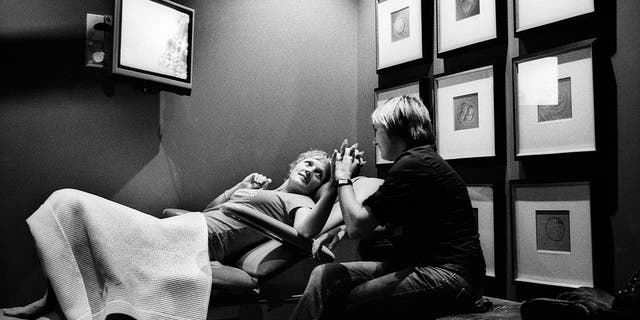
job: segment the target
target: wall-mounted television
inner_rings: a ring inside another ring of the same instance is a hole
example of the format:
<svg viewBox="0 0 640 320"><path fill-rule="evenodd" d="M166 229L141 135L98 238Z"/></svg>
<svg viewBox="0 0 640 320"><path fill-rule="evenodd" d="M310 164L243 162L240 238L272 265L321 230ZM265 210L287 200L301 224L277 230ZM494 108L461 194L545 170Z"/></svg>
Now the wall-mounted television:
<svg viewBox="0 0 640 320"><path fill-rule="evenodd" d="M112 70L114 74L122 75L173 87L190 90L192 86L194 10L168 0L115 0L114 21Z"/></svg>

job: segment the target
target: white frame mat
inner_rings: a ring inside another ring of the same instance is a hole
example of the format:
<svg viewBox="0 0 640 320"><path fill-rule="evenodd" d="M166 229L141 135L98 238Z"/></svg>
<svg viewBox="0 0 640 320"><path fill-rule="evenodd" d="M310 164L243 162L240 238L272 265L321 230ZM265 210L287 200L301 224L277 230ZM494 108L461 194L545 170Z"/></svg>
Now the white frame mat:
<svg viewBox="0 0 640 320"><path fill-rule="evenodd" d="M484 257L486 266L486 276L494 277L496 276L495 251L495 234L494 211L494 189L490 186L469 184L467 187L469 195L473 208L477 208L478 212L478 230L480 238L480 242Z"/></svg>
<svg viewBox="0 0 640 320"><path fill-rule="evenodd" d="M514 62L515 86L515 118L516 156L522 156L596 151L593 61L592 46L577 49ZM569 108L569 114L552 121L540 121L541 106L555 107L559 110ZM569 97L565 99L559 81L570 79Z"/></svg>
<svg viewBox="0 0 640 320"><path fill-rule="evenodd" d="M454 159L484 157L491 157L496 156L494 94L494 72L493 65L483 67L448 75L437 76L434 80L435 101L434 114L436 130L436 143L440 154L443 159ZM477 93L477 102L476 109L477 123L469 128L456 128L456 98Z"/></svg>
<svg viewBox="0 0 640 320"><path fill-rule="evenodd" d="M515 31L518 32L559 21L596 11L595 10L594 0L515 0Z"/></svg>
<svg viewBox="0 0 640 320"><path fill-rule="evenodd" d="M497 38L497 31L496 0L475 0L479 7L478 14L459 20L456 18L458 1L456 0L437 0L436 5L437 29L437 53L442 53L473 44Z"/></svg>
<svg viewBox="0 0 640 320"><path fill-rule="evenodd" d="M512 186L513 207L514 245L516 263L515 276L515 281L575 288L583 286L593 287L593 260L590 191L590 186L588 182L567 183L517 184ZM559 251L537 250L536 214L537 210L569 211L569 226L565 229L570 231L569 237L571 246L570 252Z"/></svg>
<svg viewBox="0 0 640 320"><path fill-rule="evenodd" d="M376 0L376 33L377 67L378 70L418 59L423 58L422 11L420 0ZM391 37L395 27L392 23L392 14L406 9L407 7L409 11L408 24L403 21L402 26L408 30L408 36L399 40L395 40Z"/></svg>

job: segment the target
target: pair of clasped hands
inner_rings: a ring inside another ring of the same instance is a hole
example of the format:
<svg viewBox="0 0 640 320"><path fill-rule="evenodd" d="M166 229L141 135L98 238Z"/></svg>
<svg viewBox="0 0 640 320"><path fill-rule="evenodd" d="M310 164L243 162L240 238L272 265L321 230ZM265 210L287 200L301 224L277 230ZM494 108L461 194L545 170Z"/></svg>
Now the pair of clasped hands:
<svg viewBox="0 0 640 320"><path fill-rule="evenodd" d="M350 179L358 174L359 170L366 162L363 158L364 151L360 151L357 149L358 143L353 144L351 147L348 147L348 141L346 138L342 143L339 149L334 150L332 156L332 179L334 183L339 180L346 179Z"/></svg>
<svg viewBox="0 0 640 320"><path fill-rule="evenodd" d="M357 150L358 142L348 148L348 141L346 138L341 144L340 148L333 151L331 165L332 172L331 181L327 185L337 186L337 180L350 179L357 175L360 169L366 162L363 158L364 151ZM338 243L343 239L346 234L346 226L342 225L326 232L320 235L313 241L312 248L312 255L316 260L321 260L323 256L318 254L322 246L326 244L328 249L333 250Z"/></svg>

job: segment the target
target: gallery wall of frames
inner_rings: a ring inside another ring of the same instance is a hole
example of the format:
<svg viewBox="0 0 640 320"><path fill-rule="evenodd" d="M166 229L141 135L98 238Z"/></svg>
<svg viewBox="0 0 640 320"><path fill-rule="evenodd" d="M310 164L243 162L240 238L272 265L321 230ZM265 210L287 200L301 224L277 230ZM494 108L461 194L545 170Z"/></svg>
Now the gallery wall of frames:
<svg viewBox="0 0 640 320"><path fill-rule="evenodd" d="M422 97L430 112L436 133L436 146L440 155L459 172L466 182L479 229L481 243L487 265L485 295L519 300L542 296L553 297L569 288L587 286L610 290L613 285L613 252L610 220L616 195L616 96L610 60L614 47L615 27L615 2L596 0L375 0L378 87L374 91L373 108L392 96L406 94ZM377 174L383 178L393 162L376 154Z"/></svg>

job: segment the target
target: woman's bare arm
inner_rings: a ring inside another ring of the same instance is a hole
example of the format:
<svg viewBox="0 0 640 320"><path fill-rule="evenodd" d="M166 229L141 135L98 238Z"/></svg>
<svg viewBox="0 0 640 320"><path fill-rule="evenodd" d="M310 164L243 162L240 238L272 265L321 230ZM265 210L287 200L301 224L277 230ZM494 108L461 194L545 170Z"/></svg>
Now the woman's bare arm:
<svg viewBox="0 0 640 320"><path fill-rule="evenodd" d="M208 209L213 208L229 200L232 194L239 189L247 188L254 189L265 189L270 184L272 180L261 174L257 173L251 173L240 182L231 188L226 190L207 205L205 211Z"/></svg>
<svg viewBox="0 0 640 320"><path fill-rule="evenodd" d="M320 198L316 203L313 208L302 207L297 209L295 213L294 225L293 225L300 235L306 238L313 238L319 234L325 225L335 202L337 194L333 181L331 181L326 183L321 187Z"/></svg>

